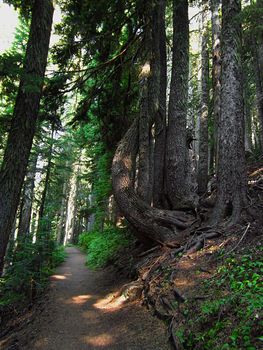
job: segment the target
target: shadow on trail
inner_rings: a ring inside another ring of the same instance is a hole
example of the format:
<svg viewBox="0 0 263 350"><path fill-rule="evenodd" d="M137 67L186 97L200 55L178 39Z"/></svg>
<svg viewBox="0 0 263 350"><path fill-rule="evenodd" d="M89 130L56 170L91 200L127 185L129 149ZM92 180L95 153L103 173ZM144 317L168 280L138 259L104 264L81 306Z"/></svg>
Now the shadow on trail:
<svg viewBox="0 0 263 350"><path fill-rule="evenodd" d="M149 312L135 303L126 303L123 297L114 298L113 296L119 286L107 271L90 271L85 266L85 255L81 253L75 247L67 248L68 258L51 278L52 282L47 304L38 321L39 325L39 331L36 338L31 345L27 344L27 349L52 350L85 350L95 349L130 350L164 350L169 349L166 338L165 326L159 321L151 316Z"/></svg>

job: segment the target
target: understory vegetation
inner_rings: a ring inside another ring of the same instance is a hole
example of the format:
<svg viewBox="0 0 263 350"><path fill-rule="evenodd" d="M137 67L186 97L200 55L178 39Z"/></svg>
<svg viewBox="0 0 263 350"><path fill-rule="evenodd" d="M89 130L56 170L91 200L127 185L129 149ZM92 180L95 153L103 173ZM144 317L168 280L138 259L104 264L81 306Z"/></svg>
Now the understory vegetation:
<svg viewBox="0 0 263 350"><path fill-rule="evenodd" d="M79 246L87 252L87 266L93 269L104 267L111 262L115 261L122 248L126 247L131 246L134 241L133 237L127 228L123 228L109 227L102 232L98 231L94 231L83 233L79 236Z"/></svg>
<svg viewBox="0 0 263 350"><path fill-rule="evenodd" d="M63 262L66 256L64 248L53 241L47 241L45 237L33 243L29 236L23 242L19 242L19 246L17 246L14 253L12 253L13 257L7 256L7 263L9 258L12 261L6 270L5 275L0 280L0 311L5 312L7 308L11 309L20 305L20 309L24 305L31 303L44 291L48 281L48 277L54 272L54 268Z"/></svg>
<svg viewBox="0 0 263 350"><path fill-rule="evenodd" d="M181 305L180 310L184 317L175 334L185 349L239 350L243 349L250 350L260 349L263 344L263 322L262 318L263 296L263 282L262 278L263 268L263 260L262 255L263 249L262 247L257 251L253 250L241 255L233 255L227 258L219 257L220 264L216 273L209 279L204 281L202 285L198 287L198 293L201 296L191 301L186 301Z"/></svg>

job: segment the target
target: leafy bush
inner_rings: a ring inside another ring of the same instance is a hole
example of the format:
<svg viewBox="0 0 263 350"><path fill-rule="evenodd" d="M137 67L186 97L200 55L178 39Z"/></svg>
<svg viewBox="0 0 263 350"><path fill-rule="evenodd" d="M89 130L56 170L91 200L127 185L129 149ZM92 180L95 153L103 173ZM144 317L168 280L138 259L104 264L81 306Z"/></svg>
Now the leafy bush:
<svg viewBox="0 0 263 350"><path fill-rule="evenodd" d="M122 229L114 227L106 228L103 232L93 231L86 233L81 234L79 238L79 245L86 250L88 254L87 259L87 263L89 267L95 269L104 266L116 258L121 248L129 246L132 243L133 239L130 233L126 229Z"/></svg>
<svg viewBox="0 0 263 350"><path fill-rule="evenodd" d="M29 300L31 301L43 290L54 267L58 266L65 258L65 253L63 247L58 246L54 241L47 241L43 239L38 240L33 244L31 239L27 239L20 243L15 253L12 258L12 262L6 271L5 276L0 279L0 306L9 305L13 303Z"/></svg>
<svg viewBox="0 0 263 350"><path fill-rule="evenodd" d="M86 232L79 235L78 245L83 249L86 250L88 250L91 243L100 233L96 231L89 231L91 232Z"/></svg>
<svg viewBox="0 0 263 350"><path fill-rule="evenodd" d="M53 268L54 268L60 265L64 261L66 257L66 253L64 247L65 246L58 245L56 244L51 256L51 262L50 267Z"/></svg>

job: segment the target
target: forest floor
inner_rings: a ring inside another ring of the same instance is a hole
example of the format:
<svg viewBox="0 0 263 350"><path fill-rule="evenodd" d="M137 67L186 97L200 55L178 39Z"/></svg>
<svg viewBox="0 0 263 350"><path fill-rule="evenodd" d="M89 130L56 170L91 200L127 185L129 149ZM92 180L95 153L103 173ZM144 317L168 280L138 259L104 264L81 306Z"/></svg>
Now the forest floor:
<svg viewBox="0 0 263 350"><path fill-rule="evenodd" d="M98 271L91 271L85 266L86 256L76 248L71 247L67 249L68 256L65 262L59 267L51 278L51 284L45 298L34 313L33 322L28 313L24 316L25 320L19 323L28 324L18 331L13 333L0 343L0 349L43 350L87 350L91 349L142 350L170 349L167 339L166 327L163 322L154 317L136 301L130 302L118 291L124 284L116 280L119 276L114 275L109 269Z"/></svg>

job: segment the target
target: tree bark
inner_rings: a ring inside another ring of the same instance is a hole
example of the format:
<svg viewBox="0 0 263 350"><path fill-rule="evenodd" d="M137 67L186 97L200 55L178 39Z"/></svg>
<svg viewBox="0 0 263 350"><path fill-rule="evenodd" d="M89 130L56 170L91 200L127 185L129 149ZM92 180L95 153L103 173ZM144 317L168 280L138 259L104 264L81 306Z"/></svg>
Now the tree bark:
<svg viewBox="0 0 263 350"><path fill-rule="evenodd" d="M70 183L70 189L67 208L66 219L66 223L64 241L63 243L65 247L65 245L73 240L74 236L76 221L77 206L76 205L78 190L78 182L79 182L78 178L79 174L80 166L78 162L75 162L73 166L73 172L72 177Z"/></svg>
<svg viewBox="0 0 263 350"><path fill-rule="evenodd" d="M250 70L250 62L245 62L247 61L243 59L243 84L244 104L244 108L245 130L245 148L246 156L252 155L253 153L252 131L252 112L251 93L251 89L250 76L248 73Z"/></svg>
<svg viewBox="0 0 263 350"><path fill-rule="evenodd" d="M212 45L213 49L212 72L213 98L213 110L214 132L214 146L215 170L217 173L218 161L218 127L220 115L221 93L221 32L221 26L219 14L221 2L221 0L211 0L211 11L212 33Z"/></svg>
<svg viewBox="0 0 263 350"><path fill-rule="evenodd" d="M261 151L261 156L263 156L263 56L263 37L258 39L260 40L256 41L254 47L254 68L255 72L256 90L256 98L258 114L259 130L259 136Z"/></svg>
<svg viewBox="0 0 263 350"><path fill-rule="evenodd" d="M259 135L261 150L261 156L263 156L263 38L262 21L258 20L256 24L259 32L255 40L254 45L254 66L256 85L256 97L258 113L259 131ZM263 9L263 0L257 0L256 4L259 10L259 13L262 13Z"/></svg>
<svg viewBox="0 0 263 350"><path fill-rule="evenodd" d="M21 77L20 84L15 106L11 129L9 133L7 144L0 173L0 276L3 268L5 253L19 201L22 186L25 175L33 139L43 84L43 80L45 72L52 24L53 12L52 0L35 0L32 11L32 19L23 72Z"/></svg>
<svg viewBox="0 0 263 350"><path fill-rule="evenodd" d="M59 219L57 229L57 240L58 244L61 244L62 240L63 237L64 239L64 233L65 229L64 225L65 221L65 215L67 199L67 187L68 187L66 182L64 182L63 187L62 193L62 197L60 209L59 214Z"/></svg>
<svg viewBox="0 0 263 350"><path fill-rule="evenodd" d="M163 188L163 184L157 189L156 176L159 182L163 177L164 153L165 141L162 134L162 146L160 143L159 133L162 132L160 123L163 116L160 112L159 102L160 100L160 68L161 64L160 59L160 43L161 21L160 17L164 15L165 5L164 1L159 2L154 0L148 2L148 9L145 17L146 25L144 40L144 54L145 60L141 70L141 100L139 126L139 156L138 179L138 192L139 196L150 204L156 188L159 194ZM152 151L153 149L152 126L155 121L155 136L157 135L158 142L155 148L155 157ZM158 153L158 159L154 159ZM154 191L153 190L153 185L155 183ZM164 8L161 10L161 4Z"/></svg>
<svg viewBox="0 0 263 350"><path fill-rule="evenodd" d="M244 100L244 108L245 126L245 150L246 154L251 154L253 153L252 134L252 118L251 113L250 106L247 105L246 100Z"/></svg>
<svg viewBox="0 0 263 350"><path fill-rule="evenodd" d="M20 211L18 231L17 235L19 239L30 234L30 227L32 207L34 197L35 179L36 170L38 155L37 153L34 153L30 162L29 163L26 179L24 183L23 193L21 202Z"/></svg>
<svg viewBox="0 0 263 350"><path fill-rule="evenodd" d="M113 190L115 199L121 211L127 220L137 231L142 237L146 237L157 242L162 243L171 241L175 236L177 228L185 228L188 226L175 212L153 208L136 194L133 185L133 179L132 177L135 164L133 163L134 155L137 154L139 141L139 121L136 119L118 146L113 160L112 171Z"/></svg>
<svg viewBox="0 0 263 350"><path fill-rule="evenodd" d="M149 104L148 87L148 83L150 67L150 64L147 60L142 67L142 74L143 74L141 82L140 112L139 125L139 150L138 173L138 180L137 193L141 198L149 203L151 202L150 193L149 183L150 177L150 125Z"/></svg>
<svg viewBox="0 0 263 350"><path fill-rule="evenodd" d="M187 179L188 161L188 151L186 137L187 106L188 102L188 86L189 64L189 33L188 10L188 0L174 0L173 5L174 16L173 19L173 53L172 72L169 103L168 118L167 140L166 147L166 177L167 195L172 209L187 207L191 206L189 199L190 193Z"/></svg>
<svg viewBox="0 0 263 350"><path fill-rule="evenodd" d="M223 219L226 214L230 214L230 219L229 224L235 224L240 218L242 208L246 203L246 183L245 160L244 137L244 122L243 99L241 56L241 26L238 17L241 10L241 0L223 0L222 5L222 72L221 113L219 123L219 138L218 191L216 205L213 212L212 223L217 224Z"/></svg>
<svg viewBox="0 0 263 350"><path fill-rule="evenodd" d="M47 159L46 175L45 177L44 186L41 198L38 217L38 222L37 235L39 238L42 233L44 234L48 232L49 230L49 225L47 225L47 221L46 223L44 219L44 214L46 202L47 192L48 194L48 189L50 181L51 174L52 160L53 155L54 137L54 127L52 124L51 137L50 142Z"/></svg>
<svg viewBox="0 0 263 350"><path fill-rule="evenodd" d="M153 197L153 206L157 208L164 208L164 183L165 161L166 133L166 101L167 79L167 65L166 42L165 20L166 0L162 0L158 2L157 9L156 23L155 27L153 40L154 42L154 59L157 71L156 73L159 86L157 84L157 92L159 89L158 108L157 113L155 113L155 129L154 166L154 174Z"/></svg>
<svg viewBox="0 0 263 350"><path fill-rule="evenodd" d="M208 0L203 0L202 9L202 40L201 63L201 114L200 119L199 142L199 149L198 172L197 180L198 182L198 194L202 195L206 193L208 180L208 117L209 95L209 66L208 43Z"/></svg>
<svg viewBox="0 0 263 350"><path fill-rule="evenodd" d="M202 90L201 95L201 114L200 119L199 142L199 148L198 173L197 177L198 189L198 194L202 195L206 192L207 188L208 176L208 116L209 94L209 67L208 44L208 2L203 0L202 25L202 40L201 67L202 71L201 78L201 86Z"/></svg>

